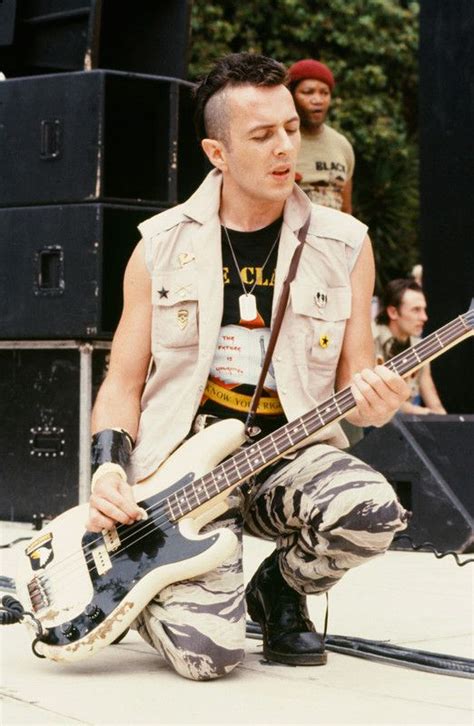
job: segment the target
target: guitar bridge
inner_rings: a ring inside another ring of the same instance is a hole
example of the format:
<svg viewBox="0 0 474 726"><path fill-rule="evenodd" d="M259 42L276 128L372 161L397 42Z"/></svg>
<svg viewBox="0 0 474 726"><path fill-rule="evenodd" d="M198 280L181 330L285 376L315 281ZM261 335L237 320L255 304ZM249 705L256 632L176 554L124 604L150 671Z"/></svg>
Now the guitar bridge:
<svg viewBox="0 0 474 726"><path fill-rule="evenodd" d="M49 607L51 604L51 591L48 579L44 574L33 578L27 585L29 595L33 611L37 613L43 609Z"/></svg>

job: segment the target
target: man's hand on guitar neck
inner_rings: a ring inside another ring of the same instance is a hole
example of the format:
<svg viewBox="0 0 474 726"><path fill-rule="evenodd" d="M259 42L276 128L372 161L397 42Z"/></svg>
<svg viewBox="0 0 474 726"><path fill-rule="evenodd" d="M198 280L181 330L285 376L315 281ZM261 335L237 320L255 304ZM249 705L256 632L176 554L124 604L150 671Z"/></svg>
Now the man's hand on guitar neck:
<svg viewBox="0 0 474 726"><path fill-rule="evenodd" d="M119 475L115 473L107 473L100 477L97 481L89 501L89 515L86 525L87 530L95 532L112 529L117 523L128 524L146 517L144 510L137 506L133 494L132 487Z"/></svg>
<svg viewBox="0 0 474 726"><path fill-rule="evenodd" d="M403 378L384 366L379 365L372 369L366 368L355 374L351 382L351 390L357 405L355 411L347 417L350 422L361 427L370 426L381 427L389 421L401 406L410 396L410 388Z"/></svg>

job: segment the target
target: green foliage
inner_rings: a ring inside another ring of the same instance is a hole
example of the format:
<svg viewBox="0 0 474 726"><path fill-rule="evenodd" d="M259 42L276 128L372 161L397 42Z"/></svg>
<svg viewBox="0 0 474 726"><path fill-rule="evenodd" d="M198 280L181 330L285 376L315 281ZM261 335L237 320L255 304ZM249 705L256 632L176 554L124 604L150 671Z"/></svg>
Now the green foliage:
<svg viewBox="0 0 474 726"><path fill-rule="evenodd" d="M194 0L192 15L192 41L189 77L195 78L204 73L217 58L229 52L249 51L272 56L288 65L301 58L312 57L326 62L332 69L337 82L330 114L330 123L344 133L354 145L356 154L356 173L354 181L354 213L369 225L378 264L378 280L381 284L394 275L406 274L418 257L417 96L417 63L419 3L408 0L258 0L224 0L220 1Z"/></svg>
<svg viewBox="0 0 474 726"><path fill-rule="evenodd" d="M361 159L358 165L358 172L355 180L357 217L370 226L370 235L374 243L377 275L376 288L379 294L387 281L395 278L407 276L415 264L419 261L417 237L418 195L418 166L417 149L412 145L406 148L407 155L391 156L380 154L372 161Z"/></svg>

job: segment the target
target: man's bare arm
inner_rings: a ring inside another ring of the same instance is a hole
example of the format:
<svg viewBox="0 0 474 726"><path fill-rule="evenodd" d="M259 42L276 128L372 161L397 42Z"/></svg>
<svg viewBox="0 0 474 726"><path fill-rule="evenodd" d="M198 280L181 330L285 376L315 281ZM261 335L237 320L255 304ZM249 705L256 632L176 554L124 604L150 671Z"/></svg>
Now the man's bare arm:
<svg viewBox="0 0 474 726"><path fill-rule="evenodd" d="M140 411L140 400L151 356L151 286L150 277L144 262L143 243L139 243L132 254L126 269L124 280L124 305L122 315L113 340L109 368L106 378L99 391L92 415L92 433L108 428L123 428L135 439L137 434Z"/></svg>
<svg viewBox="0 0 474 726"><path fill-rule="evenodd" d="M135 439L137 434L140 414L140 401L151 357L151 280L144 261L143 242L137 245L128 263L124 279L124 305L122 315L113 341L109 369L106 378L99 391L92 415L92 433L108 429L124 429ZM108 473L99 478L91 495L89 517L86 527L96 532L113 527L118 522L129 524L142 516L142 512L136 505L130 485L115 473Z"/></svg>

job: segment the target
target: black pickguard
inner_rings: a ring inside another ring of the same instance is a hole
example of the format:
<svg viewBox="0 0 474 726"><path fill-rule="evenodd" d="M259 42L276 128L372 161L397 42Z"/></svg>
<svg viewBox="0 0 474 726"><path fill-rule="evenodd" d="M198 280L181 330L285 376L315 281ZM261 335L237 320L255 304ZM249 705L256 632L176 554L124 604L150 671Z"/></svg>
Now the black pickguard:
<svg viewBox="0 0 474 726"><path fill-rule="evenodd" d="M111 552L112 568L102 575L98 574L90 549L100 536L95 533L87 532L82 539L82 550L85 557L94 591L93 597L88 605L89 609L61 626L56 626L47 630L41 638L44 643L60 646L70 644L83 638L93 631L106 617L116 609L134 586L147 574L159 567L191 558L209 549L218 540L218 535L211 535L203 540L189 540L182 535L177 524L171 522L162 509L156 507L156 502L164 499L194 479L194 474L190 473L163 492L139 503L149 514L148 519L128 526L119 525L120 538L123 543L115 552Z"/></svg>

